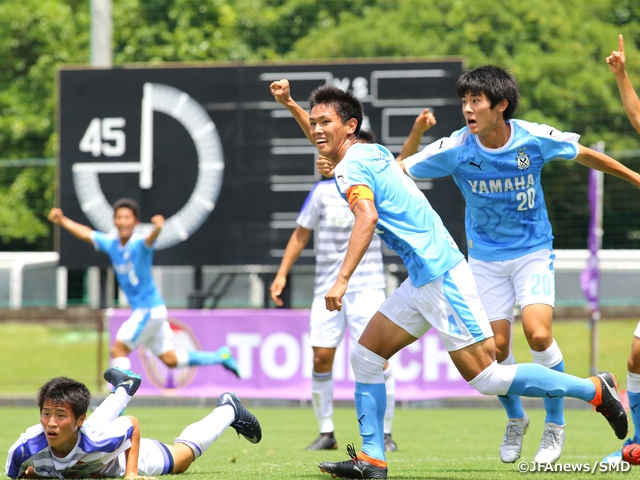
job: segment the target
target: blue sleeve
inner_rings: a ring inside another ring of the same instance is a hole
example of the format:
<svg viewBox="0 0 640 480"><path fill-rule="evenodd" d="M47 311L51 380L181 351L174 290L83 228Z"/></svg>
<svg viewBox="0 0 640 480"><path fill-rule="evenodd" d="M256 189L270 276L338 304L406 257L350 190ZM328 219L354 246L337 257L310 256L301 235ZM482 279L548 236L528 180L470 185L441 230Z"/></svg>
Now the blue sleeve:
<svg viewBox="0 0 640 480"><path fill-rule="evenodd" d="M410 176L415 179L438 178L452 175L456 170L458 163L459 147L465 144L466 136L462 130L455 132L449 137L442 138L432 143L416 154L411 156L404 160L405 169Z"/></svg>
<svg viewBox="0 0 640 480"><path fill-rule="evenodd" d="M563 132L544 124L537 124L520 121L515 123L529 132L534 138L540 150L541 155L545 164L556 158L562 158L568 160L573 160L578 156L580 135L570 132Z"/></svg>
<svg viewBox="0 0 640 480"><path fill-rule="evenodd" d="M32 466L33 462L30 459L39 452L47 448L47 443L44 434L33 436L29 431L37 430L41 430L41 425L35 425L23 433L20 437L12 446L9 450L6 465L6 475L11 478L18 478L24 474L28 466Z"/></svg>
<svg viewBox="0 0 640 480"><path fill-rule="evenodd" d="M375 182L372 173L363 162L355 160L351 160L347 163L345 171L350 186L359 185L367 185L373 192L375 189Z"/></svg>
<svg viewBox="0 0 640 480"><path fill-rule="evenodd" d="M112 237L102 232L96 231L94 230L91 234L92 241L96 250L104 252L108 252L113 241Z"/></svg>
<svg viewBox="0 0 640 480"><path fill-rule="evenodd" d="M572 160L576 158L578 154L578 146L577 142L561 140L551 137L536 137L536 140L539 147L545 163L547 163L556 158L561 158L567 160Z"/></svg>

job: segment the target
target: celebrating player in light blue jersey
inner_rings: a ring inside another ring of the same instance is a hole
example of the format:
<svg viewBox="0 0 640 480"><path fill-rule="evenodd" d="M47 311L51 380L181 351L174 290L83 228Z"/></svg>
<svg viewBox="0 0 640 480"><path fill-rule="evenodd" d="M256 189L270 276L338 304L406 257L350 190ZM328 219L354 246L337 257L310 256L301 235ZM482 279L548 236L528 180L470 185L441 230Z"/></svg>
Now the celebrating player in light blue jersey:
<svg viewBox="0 0 640 480"><path fill-rule="evenodd" d="M122 325L116 335L116 339L111 348L111 365L129 371L131 364L127 354L142 344L170 368L219 364L239 377L239 373L236 361L228 347L224 346L213 352L190 350L176 350L173 341L173 333L167 320L167 309L153 279L151 270L155 243L164 224L164 216L156 215L151 218L153 228L146 237L134 232L135 227L139 224L138 205L133 199L122 198L113 204L115 226L118 234L109 234L93 230L66 217L60 208L53 208L48 215L49 220L67 230L77 238L93 245L96 249L109 255L119 285L125 294L132 309L132 314Z"/></svg>
<svg viewBox="0 0 640 480"><path fill-rule="evenodd" d="M625 441L622 449L607 456L604 460L611 463L618 463L622 460L634 465L640 465L640 322L634 332L630 355L627 362L627 392L632 422L634 426L634 435ZM640 100L631 83L626 71L626 59L624 48L623 36L619 34L619 49L606 58L606 62L614 75L617 83L624 109L633 127L640 133Z"/></svg>
<svg viewBox="0 0 640 480"><path fill-rule="evenodd" d="M504 365L515 364L515 359L510 351L514 304L518 303L522 310L522 323L535 363L563 373L564 369L563 356L552 335L552 321L555 292L552 243L553 237L541 184L541 172L544 165L556 158L575 161L589 167L615 175L640 187L640 176L610 157L578 144L578 134L560 132L553 127L512 119L519 100L519 90L515 78L503 69L493 66L482 66L465 73L457 80L456 91L462 102L462 111L468 125L448 137L438 140L404 161L404 170L414 179L433 178L451 175L466 200L465 224L470 266L478 286L478 291L494 332L498 361ZM542 463L554 462L560 457L565 438L563 398L544 398L546 417L542 441L535 457L535 462ZM507 428L500 448L502 462L514 462L520 457L523 437L530 423L518 395L499 396L508 416Z"/></svg>
<svg viewBox="0 0 640 480"><path fill-rule="evenodd" d="M328 311L339 310L350 279L375 233L402 258L410 276L382 305L369 322L350 356L356 382L355 399L358 423L363 444L359 454L351 445L346 449L352 458L343 462L324 462L319 465L322 471L341 478L388 478L383 438L383 423L386 401L383 367L387 360L402 348L414 342L432 327L438 331L442 342L463 378L481 393L488 395L509 395L575 397L591 403L606 417L619 439L627 435L628 421L619 397L613 374L602 373L588 379L582 379L534 364L500 365L495 360L495 345L490 324L477 292L473 276L464 258L437 214L412 180L403 173L400 165L386 148L378 144L364 145L356 142L363 116L362 106L354 96L331 85L325 85L312 92L307 126L320 154L333 162L337 188L348 203L355 217L348 248L336 281L324 297ZM298 120L305 131L304 116Z"/></svg>
<svg viewBox="0 0 640 480"><path fill-rule="evenodd" d="M333 403L334 386L332 372L336 350L342 339L348 325L352 344L356 342L370 319L385 299L385 280L380 238L374 237L366 253L351 278L344 302L344 308L339 311L327 311L324 295L337 278L343 258L348 246L354 217L347 204L336 189L334 180L322 180L316 184L309 194L296 220L298 225L290 237L279 268L270 289L272 300L280 307L283 303L280 296L287 282L287 275L309 241L313 228L317 231L315 254L316 268L314 296L310 314L309 341L313 349L312 402L319 426L320 434L306 450L337 449L337 441L334 436ZM387 403L384 419L384 446L386 452L397 451L397 446L392 437L392 425L395 407L395 380L388 362L384 369ZM288 79L272 82L270 90L276 100L302 121L308 138L313 141L308 130L308 114L291 98ZM425 131L437 123L432 113L425 109L418 117L398 158L407 156L406 151L415 152ZM375 137L372 132L361 130L358 137L360 143L375 143Z"/></svg>

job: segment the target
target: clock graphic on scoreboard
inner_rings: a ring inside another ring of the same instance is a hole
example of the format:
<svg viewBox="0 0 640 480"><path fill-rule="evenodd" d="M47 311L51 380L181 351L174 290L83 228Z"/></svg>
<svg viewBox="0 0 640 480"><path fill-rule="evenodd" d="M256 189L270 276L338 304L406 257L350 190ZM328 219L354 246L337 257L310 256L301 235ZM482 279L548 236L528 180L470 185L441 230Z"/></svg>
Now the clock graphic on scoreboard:
<svg viewBox="0 0 640 480"><path fill-rule="evenodd" d="M156 83L145 83L143 89L140 131L140 162L80 162L72 164L73 182L78 200L85 215L98 230L109 231L113 229L113 210L100 185L99 173L139 173L139 186L142 191L153 187L154 132L153 127L154 112L161 112L175 119L188 133L196 149L197 177L195 187L185 205L176 213L167 219L156 243L157 250L173 246L189 238L204 222L214 208L223 181L224 159L221 142L215 125L202 106L187 94L173 87ZM122 129L126 124L124 117L114 118L93 118L79 144L80 152L89 152L97 158L102 153L109 156L122 155L126 148L126 137ZM141 234L146 232L152 225L143 223L140 227ZM182 159L176 158L172 160L179 164Z"/></svg>
<svg viewBox="0 0 640 480"><path fill-rule="evenodd" d="M167 219L156 244L155 265L205 265L214 260L210 254L214 234L211 222L225 181L225 149L220 135L229 136L229 124L223 123L223 133L203 105L210 97L207 84L199 79L195 83L184 78L181 71L170 69L146 69L78 70L60 70L60 124L59 203L66 215L99 231L114 232L112 204L119 198L128 197L139 202L141 223L137 228L138 233L145 234L151 229L150 217L160 213ZM62 230L59 239L60 263L71 268L84 268L91 265L108 266L108 257L86 247Z"/></svg>

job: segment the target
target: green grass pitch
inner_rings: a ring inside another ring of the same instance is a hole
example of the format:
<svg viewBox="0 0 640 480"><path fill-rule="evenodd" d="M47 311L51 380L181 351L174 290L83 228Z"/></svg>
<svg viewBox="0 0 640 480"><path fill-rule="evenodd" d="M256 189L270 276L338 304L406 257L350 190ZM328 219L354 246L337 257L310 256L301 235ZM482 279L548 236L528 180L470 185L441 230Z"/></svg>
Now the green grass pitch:
<svg viewBox="0 0 640 480"><path fill-rule="evenodd" d="M393 434L400 451L388 454L389 479L523 479L548 478L566 479L595 478L593 474L546 473L526 474L518 473L517 464L501 464L497 451L505 426L504 413L499 409L427 409L397 408ZM329 475L321 473L317 466L319 461L339 461L347 459L345 444L354 443L358 449L360 445L354 408L337 408L335 418L339 450L324 452L309 452L302 450L316 435L316 422L311 408L250 408L262 423L264 440L255 446L239 436L230 427L180 479L200 479L235 480L330 479ZM560 463L592 464L621 446L604 418L590 410L573 409L567 411L567 439ZM143 436L171 443L187 424L197 421L210 411L204 408L187 408L129 407L126 413L139 417ZM0 439L0 449L5 453L26 426L39 422L37 408L0 408L4 426ZM523 454L521 460L531 462L540 441L545 414L541 409L529 409L532 424L525 437ZM598 473L597 478L620 478L620 473ZM637 471L632 471L629 477L637 475Z"/></svg>
<svg viewBox="0 0 640 480"><path fill-rule="evenodd" d="M498 449L505 427L505 415L501 409L422 409L397 407L393 433L400 451L388 455L390 479L537 479L622 478L620 473L583 474L562 472L518 473L517 464L504 465L499 460ZM330 479L329 475L320 473L317 462L347 460L346 445L353 442L358 449L360 442L354 408L336 408L335 419L339 450L327 452L307 452L302 449L317 435L317 424L311 408L248 408L260 418L264 433L263 440L258 446L250 444L230 429L180 478L231 480L258 479ZM93 331L38 325L8 324L0 324L0 348L6 361L0 363L0 396L9 397L18 394L34 395L41 384L53 376L66 375L85 382L93 391L97 391L97 337ZM567 409L567 439L560 463L579 464L598 462L603 456L619 448L620 444L604 419L589 409ZM600 320L598 369L615 373L622 388L626 388L626 361L637 320ZM143 436L171 443L187 424L197 421L210 411L204 408L179 408L135 407L135 400L126 412L140 418ZM585 321L555 322L554 333L563 352L567 371L581 377L589 374L589 331ZM3 429L0 435L0 462L5 462L7 449L27 427L38 422L37 408L0 407ZM531 462L541 439L544 417L543 409L528 409L532 422L525 439L522 460ZM521 324L514 326L514 352L518 361L530 361L531 357L522 334ZM640 467L635 467L623 478L634 478L640 471ZM101 365L106 368L107 339L103 339L104 354Z"/></svg>

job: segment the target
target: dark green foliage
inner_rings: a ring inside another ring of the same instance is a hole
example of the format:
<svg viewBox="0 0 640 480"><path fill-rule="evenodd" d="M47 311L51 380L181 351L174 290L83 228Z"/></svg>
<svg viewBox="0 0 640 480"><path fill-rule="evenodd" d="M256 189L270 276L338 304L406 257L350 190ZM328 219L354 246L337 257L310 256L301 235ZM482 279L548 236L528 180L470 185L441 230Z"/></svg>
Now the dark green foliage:
<svg viewBox="0 0 640 480"><path fill-rule="evenodd" d="M616 84L603 60L617 45L617 33L625 33L629 76L640 87L640 6L633 0L536 0L532 2L452 0L259 0L113 0L113 56L116 67L132 63L289 60L330 59L341 57L463 57L468 67L491 63L507 66L519 79L523 96L516 117L579 133L585 146L604 139L608 153L640 149L640 136L630 125L621 106ZM90 57L89 0L6 0L0 3L0 159L53 158L56 154L56 70L62 64L88 64ZM9 211L0 215L0 243L8 249L13 241L22 248L51 248L51 230L42 216L53 203L54 172L21 174L0 173L0 211ZM582 167L558 162L545 168L545 190L559 248L583 248L587 221L585 190L586 171ZM635 189L611 179L622 198L607 193L606 225L613 223L604 238L605 246L635 248L632 220L640 215Z"/></svg>

